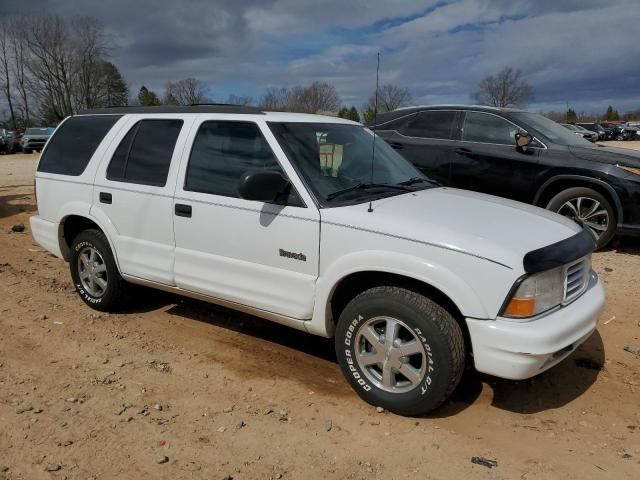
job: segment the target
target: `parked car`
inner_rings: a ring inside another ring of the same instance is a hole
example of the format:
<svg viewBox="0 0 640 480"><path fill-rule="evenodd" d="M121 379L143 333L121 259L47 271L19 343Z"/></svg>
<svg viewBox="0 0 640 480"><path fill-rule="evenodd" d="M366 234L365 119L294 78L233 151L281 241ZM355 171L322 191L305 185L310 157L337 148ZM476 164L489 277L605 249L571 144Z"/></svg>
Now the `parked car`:
<svg viewBox="0 0 640 480"><path fill-rule="evenodd" d="M21 151L20 139L20 135L15 132L4 129L0 129L0 153L13 154Z"/></svg>
<svg viewBox="0 0 640 480"><path fill-rule="evenodd" d="M590 141L591 142L596 142L598 139L598 133L590 131L576 124L561 123L559 124L573 132L577 135Z"/></svg>
<svg viewBox="0 0 640 480"><path fill-rule="evenodd" d="M34 128L27 128L22 137L22 149L24 153L32 153L32 151L41 152L47 141L55 129L52 127Z"/></svg>
<svg viewBox="0 0 640 480"><path fill-rule="evenodd" d="M81 299L93 309L113 311L123 307L131 282L225 305L317 335L334 338L338 361L350 384L364 400L400 414L419 415L442 404L457 385L469 359L479 371L511 379L528 378L555 366L593 333L604 301L603 287L591 267L592 235L570 220L539 208L481 194L435 186L385 143L360 124L343 119L316 115L265 112L251 107L195 106L191 107L141 107L98 109L65 119L47 145L37 166L36 185L39 215L31 218L33 237L44 248L69 262L71 277Z"/></svg>
<svg viewBox="0 0 640 480"><path fill-rule="evenodd" d="M604 127L598 123L580 123L576 125L593 132L598 135L597 140L602 141L607 140L611 140L610 135Z"/></svg>
<svg viewBox="0 0 640 480"><path fill-rule="evenodd" d="M640 129L636 127L619 123L621 124L609 124L613 130L613 138L619 141L640 140Z"/></svg>
<svg viewBox="0 0 640 480"><path fill-rule="evenodd" d="M415 165L426 175L444 185L497 195L543 207L571 218L589 229L597 240L599 248L605 246L617 232L621 234L640 234L640 152L593 144L541 115L516 109L464 106L407 107L379 115L377 131L387 142ZM515 134L528 139L529 144L517 146Z"/></svg>

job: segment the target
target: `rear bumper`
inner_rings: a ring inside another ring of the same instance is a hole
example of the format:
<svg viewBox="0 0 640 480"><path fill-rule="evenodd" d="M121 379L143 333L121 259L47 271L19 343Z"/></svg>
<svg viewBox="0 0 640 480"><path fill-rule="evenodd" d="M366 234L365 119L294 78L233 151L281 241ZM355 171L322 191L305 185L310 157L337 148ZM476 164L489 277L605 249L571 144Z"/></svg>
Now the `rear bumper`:
<svg viewBox="0 0 640 480"><path fill-rule="evenodd" d="M564 359L589 337L594 331L605 300L604 289L594 273L589 288L581 297L572 303L539 319L524 323L511 321L500 317L494 321L470 319L466 320L469 329L473 351L475 366L478 371L504 378L518 380L532 377L552 367Z"/></svg>
<svg viewBox="0 0 640 480"><path fill-rule="evenodd" d="M59 235L59 223L50 222L45 220L38 216L31 216L30 221L31 231L34 239L39 245L59 258L64 259L61 250L60 252Z"/></svg>

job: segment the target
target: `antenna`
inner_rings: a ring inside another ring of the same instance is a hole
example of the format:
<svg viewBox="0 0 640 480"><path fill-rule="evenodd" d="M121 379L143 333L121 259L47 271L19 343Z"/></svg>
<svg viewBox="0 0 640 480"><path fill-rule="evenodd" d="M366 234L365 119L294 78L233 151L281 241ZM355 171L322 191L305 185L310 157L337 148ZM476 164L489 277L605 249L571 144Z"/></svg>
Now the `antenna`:
<svg viewBox="0 0 640 480"><path fill-rule="evenodd" d="M374 121L373 138L372 151L371 162L370 183L373 183L375 150L376 138L377 123L378 101L379 77L380 58L380 54L378 51L377 56L376 83L375 93L374 112ZM373 212L371 198L370 200L368 210L369 213Z"/></svg>

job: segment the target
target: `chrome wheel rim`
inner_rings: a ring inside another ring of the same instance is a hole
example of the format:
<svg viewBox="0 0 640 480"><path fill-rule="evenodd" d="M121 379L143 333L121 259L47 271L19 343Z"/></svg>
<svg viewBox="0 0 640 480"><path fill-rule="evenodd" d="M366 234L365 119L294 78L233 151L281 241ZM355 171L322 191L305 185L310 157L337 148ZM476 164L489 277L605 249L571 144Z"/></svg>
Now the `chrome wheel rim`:
<svg viewBox="0 0 640 480"><path fill-rule="evenodd" d="M603 207L599 201L589 197L577 197L566 202L558 209L558 213L572 219L584 227L587 227L597 241L603 235L608 228L610 219L607 210Z"/></svg>
<svg viewBox="0 0 640 480"><path fill-rule="evenodd" d="M424 377L428 362L424 345L414 332L403 322L392 317L382 316L370 319L362 324L356 335L355 342L356 351L355 355L357 364L369 381L382 390L394 393L404 393L412 390L418 386Z"/></svg>
<svg viewBox="0 0 640 480"><path fill-rule="evenodd" d="M99 297L103 296L107 288L108 282L106 265L102 256L94 247L86 246L80 252L78 256L77 266L80 281L85 291L94 297Z"/></svg>

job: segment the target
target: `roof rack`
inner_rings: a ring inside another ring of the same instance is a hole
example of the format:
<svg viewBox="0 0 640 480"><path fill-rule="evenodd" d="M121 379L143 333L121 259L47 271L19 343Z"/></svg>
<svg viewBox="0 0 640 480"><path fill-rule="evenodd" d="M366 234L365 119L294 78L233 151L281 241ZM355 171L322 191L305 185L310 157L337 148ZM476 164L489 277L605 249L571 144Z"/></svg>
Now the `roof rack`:
<svg viewBox="0 0 640 480"><path fill-rule="evenodd" d="M242 105L209 103L207 104L195 104L188 106L174 106L170 105L152 106L117 106L88 109L79 112L80 115L97 114L131 114L138 113L142 114L155 113L213 113L236 114L265 114L260 108Z"/></svg>

